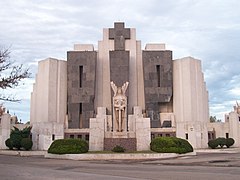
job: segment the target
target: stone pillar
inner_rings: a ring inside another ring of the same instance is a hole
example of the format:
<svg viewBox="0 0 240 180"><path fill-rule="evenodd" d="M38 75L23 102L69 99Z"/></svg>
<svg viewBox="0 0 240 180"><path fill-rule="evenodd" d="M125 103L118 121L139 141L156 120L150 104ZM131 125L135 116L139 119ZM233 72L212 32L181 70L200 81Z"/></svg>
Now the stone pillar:
<svg viewBox="0 0 240 180"><path fill-rule="evenodd" d="M36 75L36 81L33 87L33 91L31 95L31 108L30 121L32 128L33 150L47 150L55 138L56 139L64 138L64 125L66 116L67 102L67 62L62 60L52 59L54 58L49 58L39 62L38 71L38 75Z"/></svg>
<svg viewBox="0 0 240 180"><path fill-rule="evenodd" d="M229 126L230 132L229 137L234 139L235 141L234 145L232 146L237 147L239 147L240 146L239 137L240 133L239 132L239 118L237 113L235 112L230 112L229 115Z"/></svg>
<svg viewBox="0 0 240 180"><path fill-rule="evenodd" d="M134 115L136 123L136 131L137 147L137 151L142 151L151 149L150 148L151 137L150 128L150 118L143 118L142 111L141 107L134 106Z"/></svg>
<svg viewBox="0 0 240 180"><path fill-rule="evenodd" d="M89 150L92 151L102 151L104 148L104 122L105 122L107 117L106 114L106 108L104 107L98 107L97 110L97 114L96 118L90 118L90 130L89 135L90 133L89 144Z"/></svg>
<svg viewBox="0 0 240 180"><path fill-rule="evenodd" d="M0 149L5 149L7 148L5 144L5 142L9 137L10 139L10 121L11 117L10 114L6 113L4 113L1 117L2 132L1 139Z"/></svg>
<svg viewBox="0 0 240 180"><path fill-rule="evenodd" d="M175 117L176 123L176 136L184 139L188 137L188 141L192 144L193 148L206 148L208 140L207 137L207 124L209 120L208 103L208 94L202 71L201 65L201 61L190 57L179 59L173 61L173 93L173 109Z"/></svg>

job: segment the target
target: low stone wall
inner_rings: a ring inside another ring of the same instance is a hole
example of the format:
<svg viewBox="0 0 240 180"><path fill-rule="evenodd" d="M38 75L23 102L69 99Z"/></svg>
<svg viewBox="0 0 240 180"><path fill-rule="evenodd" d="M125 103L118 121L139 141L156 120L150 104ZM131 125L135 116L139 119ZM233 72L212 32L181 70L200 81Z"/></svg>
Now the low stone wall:
<svg viewBox="0 0 240 180"><path fill-rule="evenodd" d="M104 138L104 150L106 151L110 151L117 145L121 146L121 147L125 148L126 151L136 151L136 145L137 141L136 138Z"/></svg>

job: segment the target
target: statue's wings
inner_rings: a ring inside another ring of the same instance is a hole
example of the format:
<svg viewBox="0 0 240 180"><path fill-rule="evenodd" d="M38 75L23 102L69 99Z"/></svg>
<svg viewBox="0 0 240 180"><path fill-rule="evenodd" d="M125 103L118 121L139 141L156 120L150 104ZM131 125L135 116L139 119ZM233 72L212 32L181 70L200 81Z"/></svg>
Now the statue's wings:
<svg viewBox="0 0 240 180"><path fill-rule="evenodd" d="M116 96L117 92L117 87L113 82L112 80L111 83L110 82L113 92L114 92L114 96Z"/></svg>
<svg viewBox="0 0 240 180"><path fill-rule="evenodd" d="M127 89L129 82L125 82L122 87L122 91L125 96L125 93Z"/></svg>

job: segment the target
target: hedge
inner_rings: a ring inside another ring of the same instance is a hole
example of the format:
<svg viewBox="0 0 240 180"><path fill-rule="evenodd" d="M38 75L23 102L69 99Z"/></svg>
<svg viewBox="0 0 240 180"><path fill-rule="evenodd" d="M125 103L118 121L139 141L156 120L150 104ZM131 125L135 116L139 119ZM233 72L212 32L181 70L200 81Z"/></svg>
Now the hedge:
<svg viewBox="0 0 240 180"><path fill-rule="evenodd" d="M121 152L125 152L125 149L122 147L118 145L117 145L111 150L114 152L120 153Z"/></svg>
<svg viewBox="0 0 240 180"><path fill-rule="evenodd" d="M33 144L32 140L29 138L23 138L21 141L21 146L26 150L30 150L32 148Z"/></svg>
<svg viewBox="0 0 240 180"><path fill-rule="evenodd" d="M13 149L13 145L11 139L9 138L5 141L5 145L11 150Z"/></svg>
<svg viewBox="0 0 240 180"><path fill-rule="evenodd" d="M234 144L235 142L233 138L227 138L226 140L226 144L227 148L228 148Z"/></svg>
<svg viewBox="0 0 240 180"><path fill-rule="evenodd" d="M10 138L5 141L6 146L11 150L14 148L17 148L15 149L20 150L22 148L26 150L27 150L31 149L32 145L32 140L30 139L31 127L32 126L28 126L21 130L20 131L17 127L13 127L10 134ZM30 140L24 140L23 145L24 143L24 147L22 144L22 140L26 138Z"/></svg>
<svg viewBox="0 0 240 180"><path fill-rule="evenodd" d="M222 137L220 137L215 140L220 147L223 148L224 145L226 145L226 138Z"/></svg>
<svg viewBox="0 0 240 180"><path fill-rule="evenodd" d="M152 140L150 144L150 149L155 152L162 153L177 153L181 154L191 152L193 152L193 148L189 142L187 140L175 137L157 137Z"/></svg>
<svg viewBox="0 0 240 180"><path fill-rule="evenodd" d="M88 144L85 140L79 139L57 139L59 140L55 140L51 145L48 150L48 153L57 154L77 154L84 153L88 152L89 149Z"/></svg>
<svg viewBox="0 0 240 180"><path fill-rule="evenodd" d="M235 141L234 140L233 138L229 138L219 137L219 138L212 140L211 139L208 143L208 146L213 149L217 148L219 145L222 149L224 146L228 146L226 147L228 148L233 145Z"/></svg>
<svg viewBox="0 0 240 180"><path fill-rule="evenodd" d="M10 138L12 142L13 147L19 150L21 149L21 143L22 137L20 133L21 132L15 132L11 134L10 137Z"/></svg>
<svg viewBox="0 0 240 180"><path fill-rule="evenodd" d="M211 140L208 142L208 146L213 149L216 149L214 148L218 147L218 142L215 140Z"/></svg>

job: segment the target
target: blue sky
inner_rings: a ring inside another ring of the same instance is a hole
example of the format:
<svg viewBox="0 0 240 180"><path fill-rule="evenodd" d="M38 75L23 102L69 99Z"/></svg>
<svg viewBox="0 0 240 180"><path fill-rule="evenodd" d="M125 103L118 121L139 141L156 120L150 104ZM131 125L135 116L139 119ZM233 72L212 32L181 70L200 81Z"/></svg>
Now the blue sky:
<svg viewBox="0 0 240 180"><path fill-rule="evenodd" d="M27 67L29 67L32 74L32 78L26 79L21 86L13 90L8 90L0 93L11 93L23 100L19 103L3 103L11 113L17 115L25 122L29 120L30 102L30 94L34 80L35 73L37 72L37 62L48 57L52 57L62 59L66 59L66 52L72 49L74 43L87 43L94 44L97 48L97 41L102 39L102 28L113 27L114 21L124 21L126 26L130 28L136 28L137 32L137 39L142 41L142 48L147 43L166 43L166 48L172 50L174 59L189 56L202 60L202 65L209 93L210 115L216 115L218 118L223 119L224 114L232 110L232 107L239 98L240 90L240 76L239 71L240 63L239 59L240 55L239 45L240 41L240 1L236 0L152 0L145 1L125 0L59 0L12 0L10 1L0 0L0 48L10 47L12 60L16 60L17 63L22 63Z"/></svg>

